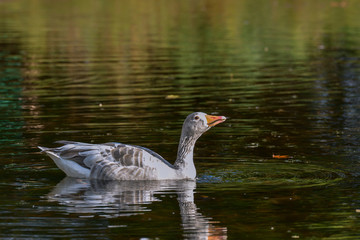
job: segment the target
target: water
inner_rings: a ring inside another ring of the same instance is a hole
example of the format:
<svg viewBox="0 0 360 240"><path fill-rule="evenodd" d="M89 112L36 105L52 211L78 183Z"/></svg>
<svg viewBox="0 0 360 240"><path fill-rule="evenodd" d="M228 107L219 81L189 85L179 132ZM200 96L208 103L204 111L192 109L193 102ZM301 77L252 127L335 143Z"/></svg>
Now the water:
<svg viewBox="0 0 360 240"><path fill-rule="evenodd" d="M20 238L181 239L358 239L360 222L359 159L360 147L360 78L359 55L360 4L356 1L188 1L0 1L0 108L1 112L0 179L0 238ZM114 141L144 146L156 151L171 162L175 160L181 125L186 115L196 111L228 116L228 120L207 132L197 142L195 156L198 178L196 182L120 182L106 183L66 178L49 158L39 153L37 146L56 146L55 140L69 140L98 143Z"/></svg>

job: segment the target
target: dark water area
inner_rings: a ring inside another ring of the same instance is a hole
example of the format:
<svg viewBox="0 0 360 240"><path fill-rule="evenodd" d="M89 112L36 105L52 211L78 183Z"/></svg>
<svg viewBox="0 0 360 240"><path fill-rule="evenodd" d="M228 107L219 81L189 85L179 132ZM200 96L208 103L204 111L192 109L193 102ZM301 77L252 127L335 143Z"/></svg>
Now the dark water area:
<svg viewBox="0 0 360 240"><path fill-rule="evenodd" d="M0 4L0 117L0 239L96 238L101 239L360 239L360 217L360 2L353 0L285 1L210 1L90 1L2 0ZM58 139L95 143L118 142L140 145L154 150L172 163L175 159L182 122L187 115L195 111L227 116L228 120L212 129L199 139L195 148L195 162L198 176L196 181L134 182L101 182L67 178L48 157L40 153L37 146L53 147Z"/></svg>

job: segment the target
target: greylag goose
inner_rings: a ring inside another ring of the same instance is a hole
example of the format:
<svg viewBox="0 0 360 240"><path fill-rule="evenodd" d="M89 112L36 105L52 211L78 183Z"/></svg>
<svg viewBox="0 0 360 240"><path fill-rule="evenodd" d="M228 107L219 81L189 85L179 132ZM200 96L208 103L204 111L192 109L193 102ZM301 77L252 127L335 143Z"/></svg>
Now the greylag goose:
<svg viewBox="0 0 360 240"><path fill-rule="evenodd" d="M180 140L178 148L177 158L174 164L171 164L158 154L144 147L119 143L90 144L86 143L67 141L57 141L64 146L54 148L38 147L44 152L53 159L56 165L70 177L109 180L164 180L187 179L195 179L196 175L196 171L193 159L193 152L196 140L205 132L214 126L226 120L225 116L213 116L198 111L187 116L183 124Z"/></svg>

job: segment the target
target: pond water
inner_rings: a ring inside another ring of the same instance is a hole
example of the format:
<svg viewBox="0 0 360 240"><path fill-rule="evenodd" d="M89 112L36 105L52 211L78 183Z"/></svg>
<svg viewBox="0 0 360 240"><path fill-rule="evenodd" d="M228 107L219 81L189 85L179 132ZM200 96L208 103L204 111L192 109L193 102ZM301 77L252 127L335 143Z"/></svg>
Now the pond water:
<svg viewBox="0 0 360 240"><path fill-rule="evenodd" d="M221 1L124 1L72 0L58 1L36 0L0 1L0 142L0 239L94 238L101 239L360 239L360 215L360 2L348 0L290 1L267 0ZM40 153L36 146L56 146L56 140L70 140L95 143L118 142L140 145L154 150L172 163L175 159L182 122L187 115L195 111L228 116L228 120L212 129L198 140L195 150L195 160L198 176L197 181L149 182L101 182L67 178L48 157Z"/></svg>

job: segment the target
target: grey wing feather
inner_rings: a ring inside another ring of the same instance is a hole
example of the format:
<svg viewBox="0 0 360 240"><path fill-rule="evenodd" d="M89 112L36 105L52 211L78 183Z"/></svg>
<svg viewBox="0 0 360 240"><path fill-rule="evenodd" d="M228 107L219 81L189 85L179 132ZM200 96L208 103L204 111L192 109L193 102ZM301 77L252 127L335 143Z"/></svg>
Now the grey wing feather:
<svg viewBox="0 0 360 240"><path fill-rule="evenodd" d="M85 168L86 168L90 169L94 162L98 161L100 156L98 155L99 151L97 151L96 145L89 144L76 142L64 141L59 141L56 143L66 144L62 146L57 148L45 148L41 149L44 151L48 151L52 152L57 155L61 158L67 160L73 161Z"/></svg>

